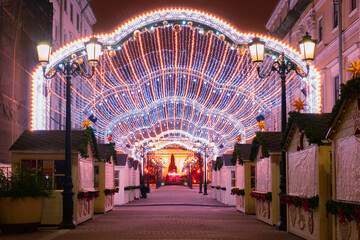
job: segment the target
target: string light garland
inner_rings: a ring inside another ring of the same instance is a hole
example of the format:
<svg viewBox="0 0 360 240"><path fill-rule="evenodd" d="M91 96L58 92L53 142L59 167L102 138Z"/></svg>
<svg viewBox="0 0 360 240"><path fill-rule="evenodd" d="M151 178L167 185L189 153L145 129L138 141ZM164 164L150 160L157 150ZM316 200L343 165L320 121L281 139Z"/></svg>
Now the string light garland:
<svg viewBox="0 0 360 240"><path fill-rule="evenodd" d="M72 85L72 112L74 126L80 126L84 118L95 115L97 120L93 125L96 135L101 139L109 141L108 136L112 136L118 150L132 152L135 140L146 143L151 139L156 139L158 149L170 143L181 143L189 148L193 145L188 139L215 143L215 151L220 154L233 147L237 137L241 136L243 141L252 138L257 130L255 117L262 113L270 121L268 117L272 110L280 107L280 84L275 74L261 81L256 74L256 66L252 64L247 45L255 34L243 34L222 20L197 10L181 9L167 9L148 13L131 20L111 34L97 36L99 41L105 46L94 76L90 81L80 76L74 77ZM34 71L32 86L32 112L31 125L32 129L49 129L53 128L49 120L53 114L64 115L64 109L56 107L58 102L65 102L62 96L56 88L55 82L44 82L39 68ZM319 73L311 65L309 77L303 79L294 74L289 75L286 81L289 102L301 96L301 89L306 92L306 104L305 112L321 112L321 94ZM263 67L268 68L281 51L299 66L305 67L298 53L290 47L274 39L263 36L259 36L268 48ZM84 42L89 38L84 38L64 46L52 56L48 70L68 57L74 57L85 68L90 67L81 61L85 57ZM46 88L49 94L43 94ZM64 79L60 78L60 82L64 83Z"/></svg>

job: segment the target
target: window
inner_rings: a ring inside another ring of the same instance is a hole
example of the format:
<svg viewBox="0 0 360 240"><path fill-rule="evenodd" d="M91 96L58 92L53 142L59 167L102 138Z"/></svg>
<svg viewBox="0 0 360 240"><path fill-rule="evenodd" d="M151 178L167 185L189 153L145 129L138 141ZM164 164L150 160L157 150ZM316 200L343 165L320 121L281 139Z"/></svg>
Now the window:
<svg viewBox="0 0 360 240"><path fill-rule="evenodd" d="M64 33L64 40L63 44L65 44L67 41L67 34L65 30Z"/></svg>
<svg viewBox="0 0 360 240"><path fill-rule="evenodd" d="M74 4L70 3L70 19L73 24L73 5Z"/></svg>
<svg viewBox="0 0 360 240"><path fill-rule="evenodd" d="M35 159L37 160L21 160L21 164L23 165L27 165L28 167L36 169L38 173L42 174L46 178L47 182L53 186L55 190L61 190L63 189L63 185L65 174L65 160L41 160Z"/></svg>
<svg viewBox="0 0 360 240"><path fill-rule="evenodd" d="M235 187L236 185L235 171L231 171L231 187Z"/></svg>
<svg viewBox="0 0 360 240"><path fill-rule="evenodd" d="M318 23L318 42L321 42L323 39L323 21L321 18Z"/></svg>
<svg viewBox="0 0 360 240"><path fill-rule="evenodd" d="M99 166L94 166L94 187L95 189L99 189L100 176L99 175Z"/></svg>
<svg viewBox="0 0 360 240"><path fill-rule="evenodd" d="M335 100L338 100L340 97L340 81L339 76L337 76L334 78L335 84Z"/></svg>
<svg viewBox="0 0 360 240"><path fill-rule="evenodd" d="M67 12L67 0L64 0L64 11Z"/></svg>
<svg viewBox="0 0 360 240"><path fill-rule="evenodd" d="M57 41L58 39L58 35L59 27L57 23L55 23L55 27L54 40Z"/></svg>
<svg viewBox="0 0 360 240"><path fill-rule="evenodd" d="M117 187L119 187L119 172L120 171L116 170L114 172L114 185L115 189Z"/></svg>
<svg viewBox="0 0 360 240"><path fill-rule="evenodd" d="M335 3L333 6L333 28L336 28L338 25L338 7Z"/></svg>
<svg viewBox="0 0 360 240"><path fill-rule="evenodd" d="M80 32L80 19L79 14L77 14L76 21L76 27L78 32Z"/></svg>
<svg viewBox="0 0 360 240"><path fill-rule="evenodd" d="M357 0L350 0L351 2L351 8L350 6L351 12L355 10L357 6Z"/></svg>

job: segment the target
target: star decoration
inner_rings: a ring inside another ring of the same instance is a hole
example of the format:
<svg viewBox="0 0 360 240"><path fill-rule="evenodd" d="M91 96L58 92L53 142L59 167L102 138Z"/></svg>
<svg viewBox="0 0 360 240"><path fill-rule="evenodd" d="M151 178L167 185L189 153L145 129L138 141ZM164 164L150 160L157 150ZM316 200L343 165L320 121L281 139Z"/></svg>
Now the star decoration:
<svg viewBox="0 0 360 240"><path fill-rule="evenodd" d="M350 68L349 68L346 70L353 73L351 75L350 78L355 78L359 76L360 76L360 61L358 57L356 62L354 61L355 62L350 61Z"/></svg>
<svg viewBox="0 0 360 240"><path fill-rule="evenodd" d="M266 125L264 121L260 120L262 121L260 121L256 124L259 124L257 125L260 130L264 130L267 125Z"/></svg>
<svg viewBox="0 0 360 240"><path fill-rule="evenodd" d="M242 140L241 136L237 136L239 137L236 137L237 142L241 142Z"/></svg>
<svg viewBox="0 0 360 240"><path fill-rule="evenodd" d="M107 140L110 142L114 141L113 140L113 138L110 134L110 136L108 136Z"/></svg>
<svg viewBox="0 0 360 240"><path fill-rule="evenodd" d="M306 100L302 100L299 98L298 100L294 100L294 103L291 105L296 108L293 110L298 110L296 111L300 112L300 110L305 110L304 107L305 106L307 105L303 102Z"/></svg>
<svg viewBox="0 0 360 240"><path fill-rule="evenodd" d="M81 125L84 130L86 128L91 126L89 125L91 124L89 120L87 119L85 119L82 123Z"/></svg>

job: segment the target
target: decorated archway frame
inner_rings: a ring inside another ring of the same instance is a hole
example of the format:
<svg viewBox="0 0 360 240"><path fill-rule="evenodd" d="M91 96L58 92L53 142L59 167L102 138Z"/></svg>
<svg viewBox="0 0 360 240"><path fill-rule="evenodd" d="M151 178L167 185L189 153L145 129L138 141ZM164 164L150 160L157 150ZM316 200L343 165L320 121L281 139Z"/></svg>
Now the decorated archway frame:
<svg viewBox="0 0 360 240"><path fill-rule="evenodd" d="M108 46L121 48L121 44L129 40L135 31L146 27L150 28L159 26L159 20L164 21L178 21L185 24L190 21L195 25L201 29L202 27L215 30L217 35L221 33L225 35L227 42L238 45L245 45L252 41L255 34L247 34L241 33L227 23L220 19L205 13L194 10L184 9L165 9L152 12L150 12L129 21L110 34L101 35L97 36L99 40L104 46ZM47 82L43 79L40 66L33 74L32 91L32 110L31 125L32 129L46 129L50 127L46 124L49 116L49 102L46 97ZM320 78L318 73L315 68L311 66L309 75L306 79L302 79L309 85L309 94L307 98L308 112L321 112L321 97ZM88 37L76 41L65 46L54 53L48 66L47 71L63 61L75 53L80 57L84 55L84 43L90 39ZM301 59L298 53L292 48L277 40L259 35L260 39L265 42L266 48L274 53L284 53L286 57L300 66L304 69L306 65ZM105 133L110 127L104 127ZM96 98L95 102L101 100L101 98ZM96 103L88 103L91 105Z"/></svg>

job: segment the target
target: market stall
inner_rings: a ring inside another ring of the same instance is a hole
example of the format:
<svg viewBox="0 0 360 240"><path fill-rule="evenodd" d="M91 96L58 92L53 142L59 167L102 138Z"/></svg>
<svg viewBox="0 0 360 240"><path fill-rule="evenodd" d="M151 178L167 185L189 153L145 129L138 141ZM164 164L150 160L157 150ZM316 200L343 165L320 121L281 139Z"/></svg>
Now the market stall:
<svg viewBox="0 0 360 240"><path fill-rule="evenodd" d="M298 112L289 112L290 117L283 139L283 147L287 152L287 194L280 196L280 203L287 205L287 227L288 231L303 238L310 239L328 239L329 235L329 222L326 216L326 201L330 199L331 173L330 161L331 150L331 146L330 142L324 139L328 130L328 121L331 114L302 114Z"/></svg>

